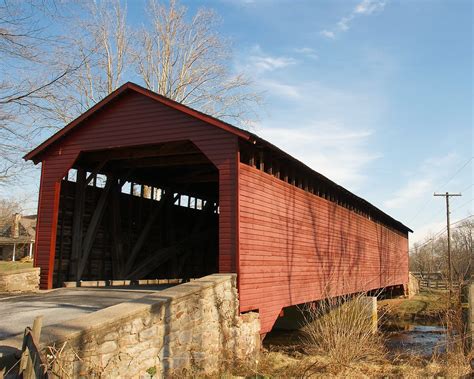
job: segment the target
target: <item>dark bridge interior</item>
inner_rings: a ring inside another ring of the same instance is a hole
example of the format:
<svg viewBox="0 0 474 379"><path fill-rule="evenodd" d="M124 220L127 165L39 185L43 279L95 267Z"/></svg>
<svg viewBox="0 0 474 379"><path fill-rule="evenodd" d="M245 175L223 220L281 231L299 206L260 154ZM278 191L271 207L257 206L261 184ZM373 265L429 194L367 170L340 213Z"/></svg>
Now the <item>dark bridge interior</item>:
<svg viewBox="0 0 474 379"><path fill-rule="evenodd" d="M175 278L188 279L218 272L218 260L219 174L217 169L199 149L189 141L177 141L153 146L111 149L82 153L66 177L62 180L57 231L55 262L53 283L57 287L66 281L128 279L132 280L145 279Z"/></svg>

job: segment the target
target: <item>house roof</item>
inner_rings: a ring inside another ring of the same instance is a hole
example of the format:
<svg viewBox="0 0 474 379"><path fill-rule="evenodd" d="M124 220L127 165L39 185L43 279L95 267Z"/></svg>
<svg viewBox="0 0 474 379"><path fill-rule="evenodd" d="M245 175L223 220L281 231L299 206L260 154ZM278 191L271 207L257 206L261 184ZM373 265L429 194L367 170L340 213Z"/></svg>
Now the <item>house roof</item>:
<svg viewBox="0 0 474 379"><path fill-rule="evenodd" d="M288 159L293 162L298 166L310 172L320 180L331 187L375 212L390 220L395 226L405 231L413 232L411 229L362 198L361 198L309 167L305 164L266 140L253 133L235 126L182 104L140 86L131 82L127 82L63 128L42 143L23 157L26 160L31 160L36 164L41 161L41 154L45 152L48 148L64 137L83 122L116 98L128 91L133 91L144 95L152 99L170 107L223 130L252 143L260 145L269 149Z"/></svg>
<svg viewBox="0 0 474 379"><path fill-rule="evenodd" d="M13 220L14 214L13 216L0 221L0 245L11 244L29 243L34 241L36 232L36 215L24 216L20 218L19 223L19 237L17 238L12 237L12 230Z"/></svg>

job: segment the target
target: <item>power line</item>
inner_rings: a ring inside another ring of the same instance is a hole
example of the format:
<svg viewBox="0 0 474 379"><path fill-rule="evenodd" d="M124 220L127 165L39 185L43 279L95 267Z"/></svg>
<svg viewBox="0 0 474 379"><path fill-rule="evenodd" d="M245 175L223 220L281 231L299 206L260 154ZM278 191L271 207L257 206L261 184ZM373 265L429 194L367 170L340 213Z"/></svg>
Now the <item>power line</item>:
<svg viewBox="0 0 474 379"><path fill-rule="evenodd" d="M454 209L453 208L453 212L463 207L468 204L473 202L474 198L471 198L470 200L466 202Z"/></svg>
<svg viewBox="0 0 474 379"><path fill-rule="evenodd" d="M421 245L417 246L416 245L416 249L420 249L427 245L433 240L439 237L446 232L446 227L443 227L443 228L432 236ZM413 247L409 250L414 251L415 249L415 247Z"/></svg>
<svg viewBox="0 0 474 379"><path fill-rule="evenodd" d="M472 161L474 157L472 157L466 161L453 175L449 178L447 182L446 182L441 186L440 187L442 187L446 185L451 182L452 179L459 173ZM440 190L442 188L438 189Z"/></svg>
<svg viewBox="0 0 474 379"><path fill-rule="evenodd" d="M448 268L449 288L450 298L452 294L452 283L453 279L452 274L452 269L451 248L450 225L450 202L449 204L450 197L458 197L462 196L461 193L453 193L445 192L444 194L436 193L432 196L439 197L445 197L446 205L446 211L447 233L447 258Z"/></svg>
<svg viewBox="0 0 474 379"><path fill-rule="evenodd" d="M450 225L455 225L469 219L473 217L474 215L472 215L472 214L468 216L456 221L457 222L455 222Z"/></svg>
<svg viewBox="0 0 474 379"><path fill-rule="evenodd" d="M433 240L439 237L446 232L447 227L443 227L442 229L437 232L433 235L427 240L422 244L418 246L415 247L418 249L420 249L428 244ZM473 217L474 217L474 215L470 215L468 216L458 220L457 221L452 223L451 226L452 226L456 225ZM414 251L415 248L413 246L410 250L410 251Z"/></svg>
<svg viewBox="0 0 474 379"><path fill-rule="evenodd" d="M462 193L474 186L474 183L471 183L470 185L460 191Z"/></svg>
<svg viewBox="0 0 474 379"><path fill-rule="evenodd" d="M440 191L442 187L443 187L449 183L450 183L452 179L453 179L472 161L474 157L470 157L447 181L443 184L439 186L437 191ZM433 197L430 197L421 207L419 210L408 222L409 223L413 222L422 212L431 201L433 201Z"/></svg>
<svg viewBox="0 0 474 379"><path fill-rule="evenodd" d="M445 211L444 209L440 209L429 217L431 219L435 218L444 211ZM453 209L456 210L460 208L460 207L455 208L457 209ZM465 202L462 206L466 204Z"/></svg>

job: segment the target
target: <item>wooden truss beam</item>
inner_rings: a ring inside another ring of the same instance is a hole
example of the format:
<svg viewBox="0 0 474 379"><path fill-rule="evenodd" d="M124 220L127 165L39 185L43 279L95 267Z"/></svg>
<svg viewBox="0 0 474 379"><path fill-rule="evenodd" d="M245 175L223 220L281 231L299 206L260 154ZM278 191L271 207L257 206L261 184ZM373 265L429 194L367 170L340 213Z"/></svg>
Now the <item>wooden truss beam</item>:
<svg viewBox="0 0 474 379"><path fill-rule="evenodd" d="M162 248L156 251L149 257L144 260L127 275L127 279L139 279L144 277L154 270L159 266L175 256L185 254L190 244L195 244L201 241L205 241L209 239L208 232L201 230L209 214L215 209L215 205L212 202L208 201L202 210L199 219L189 235L180 241L171 246Z"/></svg>
<svg viewBox="0 0 474 379"><path fill-rule="evenodd" d="M84 269L89 257L91 249L104 213L105 207L111 187L116 184L116 177L112 175L107 177L107 182L101 193L101 195L95 209L90 222L82 244L82 255L78 266L76 280L80 280L82 276Z"/></svg>
<svg viewBox="0 0 474 379"><path fill-rule="evenodd" d="M110 226L112 241L112 264L113 278L120 279L124 276L123 270L124 266L123 247L121 217L121 203L120 205L121 189L124 183L120 183L112 189L111 202L110 222Z"/></svg>
<svg viewBox="0 0 474 379"><path fill-rule="evenodd" d="M84 169L78 168L77 173L75 189L74 210L72 228L72 242L71 261L69 269L69 276L79 280L77 276L77 272L79 264L79 260L81 256L82 248L83 219L85 199L85 189L86 173Z"/></svg>
<svg viewBox="0 0 474 379"><path fill-rule="evenodd" d="M84 185L86 185L86 186L90 183L92 179L94 179L99 172L105 165L108 161L108 158L104 158L94 169L89 175L86 180Z"/></svg>
<svg viewBox="0 0 474 379"><path fill-rule="evenodd" d="M185 254L188 250L189 245L198 243L200 241L205 241L208 237L208 232L200 231L192 234L171 246L165 247L153 252L149 257L144 260L131 272L127 275L127 279L139 279L144 277L156 269L156 268L165 263L173 257Z"/></svg>
<svg viewBox="0 0 474 379"><path fill-rule="evenodd" d="M126 262L126 267L129 272L135 263L136 258L140 252L157 217L163 207L169 203L173 204L178 198L179 194L172 196L173 192L171 190L167 190L162 198L158 203L155 208L151 213L138 238L131 252L129 257ZM172 200L170 203L170 198Z"/></svg>

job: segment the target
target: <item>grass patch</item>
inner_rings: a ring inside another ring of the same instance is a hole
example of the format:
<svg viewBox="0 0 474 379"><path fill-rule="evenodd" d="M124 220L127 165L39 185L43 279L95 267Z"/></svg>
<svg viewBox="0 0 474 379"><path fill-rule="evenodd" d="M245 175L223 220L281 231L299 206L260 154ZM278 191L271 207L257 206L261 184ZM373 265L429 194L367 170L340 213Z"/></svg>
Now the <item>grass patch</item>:
<svg viewBox="0 0 474 379"><path fill-rule="evenodd" d="M380 300L378 303L379 310L383 310L386 319L403 319L439 319L446 313L448 303L447 299L448 293L443 290L433 290L421 292L410 299L404 298Z"/></svg>
<svg viewBox="0 0 474 379"><path fill-rule="evenodd" d="M0 261L0 272L7 272L16 270L21 269L29 268L33 267L33 262L22 262L18 261L14 262L10 261Z"/></svg>

